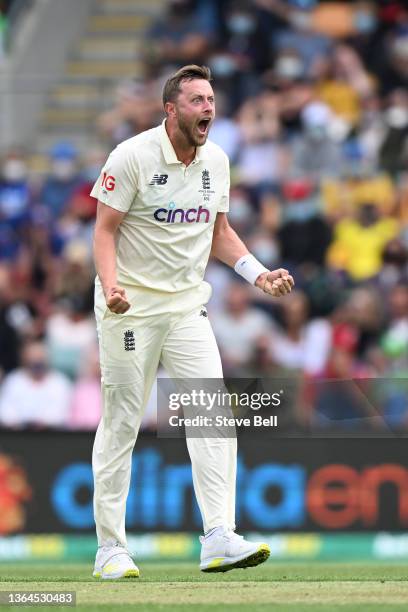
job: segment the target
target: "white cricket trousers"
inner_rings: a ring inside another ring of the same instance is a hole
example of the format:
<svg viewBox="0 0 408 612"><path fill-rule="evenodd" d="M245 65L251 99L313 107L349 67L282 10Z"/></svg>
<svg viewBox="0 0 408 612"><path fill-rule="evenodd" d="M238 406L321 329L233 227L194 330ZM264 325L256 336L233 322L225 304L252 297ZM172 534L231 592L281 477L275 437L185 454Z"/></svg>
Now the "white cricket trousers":
<svg viewBox="0 0 408 612"><path fill-rule="evenodd" d="M146 404L156 377L158 366L160 361L171 378L223 378L222 366L216 341L208 318L200 314L202 306L192 308L183 300L184 307L178 312L166 312L149 316L117 315L107 309L101 290L96 290L95 309L100 350L103 407L101 420L96 433L92 460L94 479L94 513L99 547L116 542L126 547L125 520L126 502L129 489L131 472L131 457ZM187 446L192 465L193 485L203 522L204 532L219 526L235 529L235 503L237 438L195 438L187 437Z"/></svg>

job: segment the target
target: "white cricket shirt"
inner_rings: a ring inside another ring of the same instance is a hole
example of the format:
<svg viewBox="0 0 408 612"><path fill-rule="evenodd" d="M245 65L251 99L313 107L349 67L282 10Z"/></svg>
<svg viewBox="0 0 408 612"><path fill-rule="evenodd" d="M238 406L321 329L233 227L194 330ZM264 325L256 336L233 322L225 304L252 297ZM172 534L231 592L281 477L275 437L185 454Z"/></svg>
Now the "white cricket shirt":
<svg viewBox="0 0 408 612"><path fill-rule="evenodd" d="M203 277L210 253L215 219L218 212L226 212L229 208L229 163L226 155L219 146L209 141L201 147L197 147L196 157L188 167L179 161L166 131L164 121L160 126L144 132L123 142L111 153L90 195L107 205L126 214L118 229L116 239L118 284L122 285L153 290L168 295L193 289L203 289Z"/></svg>

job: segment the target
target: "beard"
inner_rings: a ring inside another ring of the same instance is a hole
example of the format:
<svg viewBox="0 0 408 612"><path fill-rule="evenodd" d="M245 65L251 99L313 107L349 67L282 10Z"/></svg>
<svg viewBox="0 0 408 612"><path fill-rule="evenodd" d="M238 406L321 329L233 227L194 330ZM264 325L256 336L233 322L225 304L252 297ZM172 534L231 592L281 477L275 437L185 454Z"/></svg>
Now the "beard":
<svg viewBox="0 0 408 612"><path fill-rule="evenodd" d="M194 124L188 121L177 110L177 119L179 128L181 132L185 138L189 146L196 147L204 145L207 139L209 129L205 134L199 135L194 132L194 130L197 124Z"/></svg>

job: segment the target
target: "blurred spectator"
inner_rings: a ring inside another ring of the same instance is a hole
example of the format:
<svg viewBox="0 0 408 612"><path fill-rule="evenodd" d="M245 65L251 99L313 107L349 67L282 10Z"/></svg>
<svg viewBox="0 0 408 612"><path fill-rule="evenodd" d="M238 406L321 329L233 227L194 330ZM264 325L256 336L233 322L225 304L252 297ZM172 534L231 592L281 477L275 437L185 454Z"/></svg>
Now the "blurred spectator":
<svg viewBox="0 0 408 612"><path fill-rule="evenodd" d="M328 106L320 102L312 102L303 109L301 117L303 130L301 135L295 142L293 148L293 167L292 171L295 176L306 176L316 180L340 174L342 160L340 147L330 134L330 125L333 121L333 116Z"/></svg>
<svg viewBox="0 0 408 612"><path fill-rule="evenodd" d="M345 175L336 179L324 178L321 184L324 209L327 216L337 222L347 216L351 217L357 214L358 208L368 202L374 203L381 213L390 215L394 208L396 194L395 185L388 175L383 173L368 174L360 163L361 159L358 153L351 151L351 156L348 160L344 159Z"/></svg>
<svg viewBox="0 0 408 612"><path fill-rule="evenodd" d="M69 303L72 297L74 303L80 305L84 312L90 313L93 309L93 289L92 285L95 274L93 264L91 260L91 245L82 238L75 235L66 241L59 264L59 272L58 277L55 281L54 290L56 297L67 298Z"/></svg>
<svg viewBox="0 0 408 612"><path fill-rule="evenodd" d="M323 319L308 320L308 301L306 295L299 291L295 291L280 305L283 328L272 332L270 350L275 363L290 370L301 371L310 376L322 375L326 365L331 346L331 327L329 322Z"/></svg>
<svg viewBox="0 0 408 612"><path fill-rule="evenodd" d="M0 396L0 423L4 426L20 429L29 427L42 428L47 427L62 428L66 426L71 396L71 384L63 374L50 369L45 345L39 342L30 342L24 347L22 357L22 367L15 370L7 375L4 381Z"/></svg>
<svg viewBox="0 0 408 612"><path fill-rule="evenodd" d="M267 69L270 59L265 50L269 48L268 38L264 29L261 25L258 13L250 0L233 0L225 3L222 19L224 27L217 46L209 57L208 62L216 80L218 88L226 93L231 104L230 111L234 112L247 96L255 95L259 89L259 83L257 75Z"/></svg>
<svg viewBox="0 0 408 612"><path fill-rule="evenodd" d="M211 140L220 146L228 156L231 164L232 164L236 161L238 154L242 136L239 126L233 119L226 114L226 97L222 92L217 89L216 94L217 105L216 108L216 116L211 128Z"/></svg>
<svg viewBox="0 0 408 612"><path fill-rule="evenodd" d="M155 93L154 82L133 81L123 83L117 88L116 95L116 102L114 108L103 113L98 117L97 126L102 137L111 143L116 144L139 133L156 125L161 117L162 110L159 96Z"/></svg>
<svg viewBox="0 0 408 612"><path fill-rule="evenodd" d="M397 238L387 243L382 254L382 267L378 276L379 286L383 289L389 289L400 283L408 283L408 243L406 246L401 239Z"/></svg>
<svg viewBox="0 0 408 612"><path fill-rule="evenodd" d="M71 198L81 182L81 178L78 170L77 161L78 153L72 144L68 142L60 142L53 147L51 153L51 172L46 178L39 197L40 203L46 207L51 215L54 219L58 218L65 210Z"/></svg>
<svg viewBox="0 0 408 612"><path fill-rule="evenodd" d="M68 212L71 212L81 223L86 224L94 221L96 214L96 208L97 202L90 196L90 192L94 184L99 177L101 168L104 164L107 157L107 153L105 149L94 148L87 152L86 156L83 162L82 168L80 173L82 181L73 193L69 201L69 207Z"/></svg>
<svg viewBox="0 0 408 612"><path fill-rule="evenodd" d="M69 377L75 380L86 357L92 350L96 343L96 334L94 322L89 315L89 307L80 295L65 297L59 308L49 317L46 327L46 339L49 350L50 362L53 368L57 369Z"/></svg>
<svg viewBox="0 0 408 612"><path fill-rule="evenodd" d="M287 158L283 144L280 140L280 126L277 102L276 96L268 92L264 91L257 96L246 101L239 111L238 119L242 134L242 143L237 165L240 180L246 184L260 188L273 188L281 179L287 167Z"/></svg>
<svg viewBox="0 0 408 612"><path fill-rule="evenodd" d="M408 377L408 284L402 285L397 285L392 289L388 299L389 311L388 313L389 319L387 327L381 339L381 345L384 352L389 361L389 373L398 374L403 377Z"/></svg>
<svg viewBox="0 0 408 612"><path fill-rule="evenodd" d="M319 82L316 89L317 94L322 101L328 105L336 116L344 121L344 126L343 130L347 133L358 124L361 110L360 105L362 99L372 95L374 87L374 82L365 69L357 53L350 47L346 45L340 45L333 50L332 56L322 60L318 70Z"/></svg>
<svg viewBox="0 0 408 612"><path fill-rule="evenodd" d="M382 299L373 286L361 286L350 291L346 300L336 309L331 318L333 329L333 347L341 349L345 349L355 355L355 360L374 375L374 371L368 358L368 353L379 344L384 318Z"/></svg>
<svg viewBox="0 0 408 612"><path fill-rule="evenodd" d="M146 61L152 75L158 67L198 63L203 63L210 46L216 26L214 7L213 2L198 0L167 0L166 14L157 20L148 33L146 41Z"/></svg>
<svg viewBox="0 0 408 612"><path fill-rule="evenodd" d="M313 72L314 66L318 59L328 54L331 45L329 39L314 28L313 19L314 2L309 3L309 5L304 4L304 10L298 10L294 4L285 2L281 0L256 0L256 4L278 16L286 22L286 27L282 28L276 32L273 32L271 43L276 52L287 50L291 50L296 52L303 62L303 69L306 74L310 76Z"/></svg>
<svg viewBox="0 0 408 612"><path fill-rule="evenodd" d="M345 271L353 281L360 281L374 277L380 272L382 261L382 253L386 244L397 235L398 229L395 219L388 217L381 217L378 207L371 203L366 203L359 207L355 219L345 219L339 222L335 231L335 237L328 254L328 262L332 267Z"/></svg>
<svg viewBox="0 0 408 612"><path fill-rule="evenodd" d="M0 265L0 383L4 374L16 368L19 363L19 336L17 331L10 320L10 313L9 309L12 302L9 289L10 276L6 267Z"/></svg>
<svg viewBox="0 0 408 612"><path fill-rule="evenodd" d="M272 269L278 267L279 255L277 241L264 229L260 229L248 235L247 245L251 253L253 253L268 269Z"/></svg>
<svg viewBox="0 0 408 612"><path fill-rule="evenodd" d="M236 368L244 366L252 356L257 340L271 330L271 321L263 312L251 306L250 301L249 288L245 285L238 283L231 283L227 288L227 295L225 301L225 310L218 315L213 322L214 331L218 341L223 360L224 372L231 373Z"/></svg>
<svg viewBox="0 0 408 612"><path fill-rule="evenodd" d="M379 161L382 167L392 175L396 175L408 167L408 91L400 90L396 90L390 96L388 102L388 106L385 113L385 123L383 139L379 153Z"/></svg>
<svg viewBox="0 0 408 612"><path fill-rule="evenodd" d="M27 166L23 155L15 150L6 155L2 163L0 179L0 259L12 259L17 255L22 235L24 223L27 221L30 201L30 189L27 174Z"/></svg>
<svg viewBox="0 0 408 612"><path fill-rule="evenodd" d="M230 193L230 208L229 221L236 231L240 234L246 234L248 230L248 226L252 226L251 221L255 213L253 199L251 196L250 191L244 184L239 183L231 186Z"/></svg>
<svg viewBox="0 0 408 612"><path fill-rule="evenodd" d="M361 113L359 121L356 127L356 139L358 143L362 157L366 162L366 167L375 170L378 168L378 152L384 137L384 124L381 105L382 105L381 99L377 94L373 94L361 100Z"/></svg>
<svg viewBox="0 0 408 612"><path fill-rule="evenodd" d="M324 264L325 255L332 238L332 231L330 226L321 214L319 196L312 181L306 178L295 179L285 182L282 189L285 202L282 213L282 226L279 230L278 235L281 246L281 256L286 265L292 267L311 263L320 266Z"/></svg>
<svg viewBox="0 0 408 612"><path fill-rule="evenodd" d="M99 359L96 344L90 352L85 354L81 367L78 380L74 383L71 408L67 421L67 425L70 429L79 430L96 430L101 416L102 398L101 393L100 374Z"/></svg>
<svg viewBox="0 0 408 612"><path fill-rule="evenodd" d="M387 33L381 41L380 51L375 60L380 82L381 90L382 94L386 95L397 88L406 89L408 84L408 12L405 6L404 10L400 11L392 29Z"/></svg>

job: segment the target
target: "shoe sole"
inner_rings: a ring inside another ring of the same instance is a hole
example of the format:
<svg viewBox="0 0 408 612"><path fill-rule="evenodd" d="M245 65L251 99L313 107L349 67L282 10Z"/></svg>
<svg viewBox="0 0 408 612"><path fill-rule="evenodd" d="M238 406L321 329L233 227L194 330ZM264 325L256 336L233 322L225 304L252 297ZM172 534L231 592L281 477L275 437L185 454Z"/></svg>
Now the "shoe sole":
<svg viewBox="0 0 408 612"><path fill-rule="evenodd" d="M208 567L199 569L204 572L210 573L219 572L225 572L234 569L245 569L249 567L254 567L266 561L270 555L270 549L268 545L262 544L255 553L253 553L247 557L230 563L223 564L225 560L224 558L218 558L211 562Z"/></svg>
<svg viewBox="0 0 408 612"><path fill-rule="evenodd" d="M132 570L127 570L124 574L120 575L116 575L108 576L104 575L99 572L95 573L93 573L93 577L96 578L100 578L106 580L112 579L131 578L138 578L140 574L138 570L136 570L130 569Z"/></svg>

